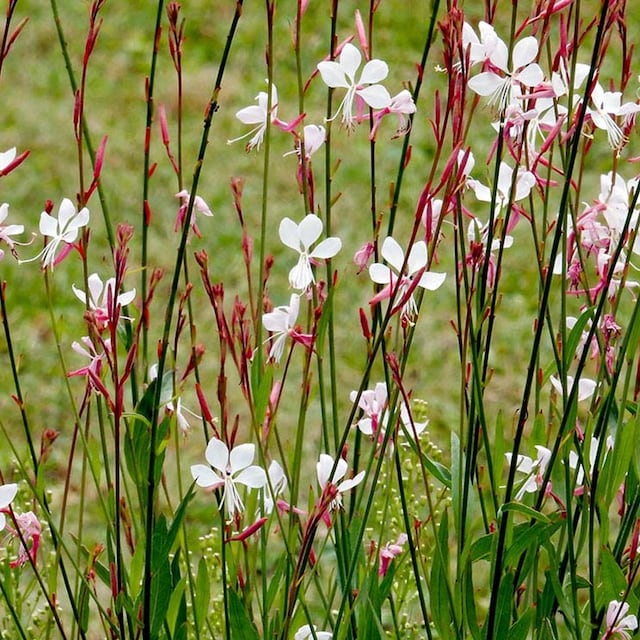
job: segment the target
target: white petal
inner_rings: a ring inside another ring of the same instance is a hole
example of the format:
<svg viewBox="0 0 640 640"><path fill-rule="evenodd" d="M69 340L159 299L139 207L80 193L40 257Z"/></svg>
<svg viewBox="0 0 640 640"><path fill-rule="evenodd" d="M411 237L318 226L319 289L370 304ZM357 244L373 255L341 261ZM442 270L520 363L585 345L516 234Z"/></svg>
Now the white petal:
<svg viewBox="0 0 640 640"><path fill-rule="evenodd" d="M335 256L341 250L341 240L336 237L331 237L324 240L317 245L309 256L310 258L327 259Z"/></svg>
<svg viewBox="0 0 640 640"><path fill-rule="evenodd" d="M364 67L359 80L360 84L375 84L385 79L388 74L388 66L386 62L378 59L374 59L367 62Z"/></svg>
<svg viewBox="0 0 640 640"><path fill-rule="evenodd" d="M481 96L489 96L493 94L503 81L501 77L492 72L482 72L468 80L468 87Z"/></svg>
<svg viewBox="0 0 640 640"><path fill-rule="evenodd" d="M94 308L100 305L100 297L104 288L105 292L105 300L103 301L106 306L106 292L109 288L103 287L102 281L96 272L88 276L88 285L90 305ZM115 283L115 278L113 280Z"/></svg>
<svg viewBox="0 0 640 640"><path fill-rule="evenodd" d="M351 43L344 44L344 46L340 55L340 64L348 78L353 82L355 74L361 63L361 55L358 49Z"/></svg>
<svg viewBox="0 0 640 640"><path fill-rule="evenodd" d="M372 281L377 284L381 284L385 285L391 283L393 275L391 269L386 265L379 263L374 263L369 266L369 274Z"/></svg>
<svg viewBox="0 0 640 640"><path fill-rule="evenodd" d="M17 483L8 483L10 484L0 485L0 510L8 507L15 497L17 493L18 487Z"/></svg>
<svg viewBox="0 0 640 640"><path fill-rule="evenodd" d="M284 217L280 223L279 228L279 236L282 243L298 252L301 252L300 239L300 234L298 226L294 221L287 217Z"/></svg>
<svg viewBox="0 0 640 640"><path fill-rule="evenodd" d="M397 241L392 236L387 236L383 242L381 253L385 260L399 273L402 271L404 260L404 251Z"/></svg>
<svg viewBox="0 0 640 640"><path fill-rule="evenodd" d="M528 36L517 42L513 48L512 57L513 69L519 69L534 61L538 53L538 43L536 38L532 36Z"/></svg>
<svg viewBox="0 0 640 640"><path fill-rule="evenodd" d="M39 229L40 233L45 236L52 237L56 237L58 234L58 223L56 219L44 211L40 215Z"/></svg>
<svg viewBox="0 0 640 640"><path fill-rule="evenodd" d="M77 298L84 304L86 304L86 295L84 291L76 287L75 284L72 284L72 289Z"/></svg>
<svg viewBox="0 0 640 640"><path fill-rule="evenodd" d="M322 235L323 225L322 221L316 214L308 214L301 222L298 227L300 237L300 241L306 252L312 244Z"/></svg>
<svg viewBox="0 0 640 640"><path fill-rule="evenodd" d="M345 475L348 469L348 465L345 459L340 457L337 462L335 471L331 479L334 484L341 480Z"/></svg>
<svg viewBox="0 0 640 640"><path fill-rule="evenodd" d="M317 472L317 476L319 485L323 488L325 487L329 479L329 475L332 469L334 461L332 457L327 454L322 453L324 454L320 454L319 460L316 466Z"/></svg>
<svg viewBox="0 0 640 640"><path fill-rule="evenodd" d="M338 490L341 494L351 489L357 485L363 480L365 475L365 471L363 470L354 477L350 479L344 481L338 485Z"/></svg>
<svg viewBox="0 0 640 640"><path fill-rule="evenodd" d="M229 463L232 475L233 474L252 465L255 453L255 445L251 443L244 443L233 448L229 456Z"/></svg>
<svg viewBox="0 0 640 640"><path fill-rule="evenodd" d="M382 109L389 106L391 103L391 97L386 88L378 84L366 87L362 89L358 89L356 92L369 106L375 109Z"/></svg>
<svg viewBox="0 0 640 640"><path fill-rule="evenodd" d="M424 241L418 241L411 246L407 260L407 271L409 275L416 273L427 265L428 258L426 244Z"/></svg>
<svg viewBox="0 0 640 640"><path fill-rule="evenodd" d="M16 155L16 148L14 147L4 152L0 152L0 170L2 170L8 166L15 159Z"/></svg>
<svg viewBox="0 0 640 640"><path fill-rule="evenodd" d="M255 464L244 469L238 476L234 478L234 483L239 483L252 488L261 488L267 485L267 476L265 470Z"/></svg>
<svg viewBox="0 0 640 640"><path fill-rule="evenodd" d="M125 306L131 303L135 298L136 294L136 290L135 288L127 292L124 292L117 297L117 301L119 305Z"/></svg>
<svg viewBox="0 0 640 640"><path fill-rule="evenodd" d="M446 277L445 273L432 272L428 271L422 275L418 284L421 287L431 291L437 290L443 283Z"/></svg>
<svg viewBox="0 0 640 640"><path fill-rule="evenodd" d="M9 204L7 203L3 203L0 207L0 223L4 222L8 215L9 208Z"/></svg>
<svg viewBox="0 0 640 640"><path fill-rule="evenodd" d="M240 110L236 114L236 118L244 124L252 125L265 123L266 119L266 110L256 105L251 105L253 106L246 107Z"/></svg>
<svg viewBox="0 0 640 640"><path fill-rule="evenodd" d="M265 313L262 317L262 322L265 329L270 332L275 333L284 332L288 330L287 321L288 314L281 308L278 308L271 312Z"/></svg>
<svg viewBox="0 0 640 640"><path fill-rule="evenodd" d="M328 87L335 88L349 88L350 85L345 78L344 70L341 65L333 61L325 61L318 63L317 68L320 73L323 80Z"/></svg>
<svg viewBox="0 0 640 640"><path fill-rule="evenodd" d="M229 452L225 443L217 438L212 438L208 444L205 453L205 457L208 463L214 468L224 473L229 462Z"/></svg>
<svg viewBox="0 0 640 640"><path fill-rule="evenodd" d="M191 474L197 485L204 488L208 488L223 484L224 484L224 480L220 477L208 466L200 464L191 465Z"/></svg>
<svg viewBox="0 0 640 640"><path fill-rule="evenodd" d="M58 219L59 229L63 232L66 230L70 222L76 215L76 210L72 202L68 198L64 198L60 204L59 208Z"/></svg>
<svg viewBox="0 0 640 640"><path fill-rule="evenodd" d="M541 68L538 64L532 63L527 66L517 74L517 80L525 85L529 87L534 87L544 81L544 74Z"/></svg>

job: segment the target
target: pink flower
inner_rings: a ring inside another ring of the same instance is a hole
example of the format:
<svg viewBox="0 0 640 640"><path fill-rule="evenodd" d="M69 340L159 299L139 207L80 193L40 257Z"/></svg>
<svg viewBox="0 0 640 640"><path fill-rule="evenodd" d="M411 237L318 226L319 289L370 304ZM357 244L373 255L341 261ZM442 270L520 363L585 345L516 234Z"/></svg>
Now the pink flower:
<svg viewBox="0 0 640 640"><path fill-rule="evenodd" d="M609 602L606 615L606 628L602 640L613 638L618 638L626 640L630 640L632 636L630 632L634 632L638 625L637 617L632 614L628 614L629 606L627 602L614 601Z"/></svg>
<svg viewBox="0 0 640 640"><path fill-rule="evenodd" d="M72 289L77 298L86 305L95 315L96 326L100 330L106 329L110 322L116 325L119 319L131 320L123 315L113 319L114 311L119 312L121 308L130 304L135 299L136 289L120 293L115 292L115 285L116 281L114 277L108 278L104 284L97 273L93 273L88 277L87 282L88 291L86 293L72 284Z"/></svg>
<svg viewBox="0 0 640 640"><path fill-rule="evenodd" d="M196 212L211 218L214 215L205 200L198 195L195 195L190 224L193 231L197 237L202 237L196 223ZM178 231L183 225L187 211L190 198L190 193L183 189L174 196L181 199L181 205L179 209L174 228L174 231Z"/></svg>
<svg viewBox="0 0 640 640"><path fill-rule="evenodd" d="M352 489L364 480L365 473L364 469L353 478L341 480L346 475L348 467L346 460L339 458L332 473L334 466L334 459L327 454L322 453L320 456L317 466L317 474L318 482L322 491L323 495L327 494L330 499L329 510L340 509L342 506L342 494Z"/></svg>
<svg viewBox="0 0 640 640"><path fill-rule="evenodd" d="M402 553L403 549L403 545L407 542L408 537L405 533L401 533L398 537L395 543L387 543L380 551L380 557L379 576L385 577L390 564L393 559Z"/></svg>
<svg viewBox="0 0 640 640"><path fill-rule="evenodd" d="M29 512L15 516L15 521L19 530L11 530L11 535L16 538L20 539L20 544L18 557L10 562L10 566L14 568L22 566L29 561L35 564L40 543L41 533L41 524L33 512Z"/></svg>

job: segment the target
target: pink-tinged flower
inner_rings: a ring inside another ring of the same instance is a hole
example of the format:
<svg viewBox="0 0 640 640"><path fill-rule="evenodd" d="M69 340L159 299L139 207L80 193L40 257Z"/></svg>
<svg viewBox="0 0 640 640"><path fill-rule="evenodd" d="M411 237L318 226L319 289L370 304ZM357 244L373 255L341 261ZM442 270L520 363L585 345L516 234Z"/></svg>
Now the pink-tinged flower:
<svg viewBox="0 0 640 640"><path fill-rule="evenodd" d="M322 453L317 464L317 474L318 482L323 493L328 493L331 497L329 507L330 510L339 509L342 507L342 494L352 489L364 480L365 473L364 469L353 478L341 480L346 475L348 467L347 461L340 457L336 463L333 475L334 460L330 455Z"/></svg>
<svg viewBox="0 0 640 640"><path fill-rule="evenodd" d="M364 435L371 436L378 433L383 421L383 414L387 408L387 388L385 383L378 382L373 390L364 390L361 394L358 402L358 406L363 412L363 417L357 422L357 426ZM355 402L358 395L357 391L352 391L350 395L351 402Z"/></svg>
<svg viewBox="0 0 640 640"><path fill-rule="evenodd" d="M606 615L606 628L601 640L606 640L616 638L626 640L630 640L632 636L632 632L636 630L638 626L637 616L628 613L630 605L626 602L614 601L609 602Z"/></svg>
<svg viewBox="0 0 640 640"><path fill-rule="evenodd" d="M499 169L498 179L495 191L496 208L497 213L511 202L516 202L527 197L537 182L533 173L521 167L517 168L517 174L515 180L515 187L512 193L513 173L513 169L506 162L501 162ZM476 180L469 178L467 181L468 186L473 190L478 200L485 202L491 202L492 198L492 189Z"/></svg>
<svg viewBox="0 0 640 640"><path fill-rule="evenodd" d="M306 346L310 346L312 342L313 336L308 334L302 334L296 331L295 326L299 311L300 300L300 296L296 294L292 294L290 300L290 304L277 307L272 311L264 314L262 318L263 325L267 331L272 333L271 339L272 341L269 353L269 358L277 363L282 357L287 337L291 336L293 340L301 343Z"/></svg>
<svg viewBox="0 0 640 640"><path fill-rule="evenodd" d="M630 102L621 104L622 92L613 92L605 91L599 83L596 83L591 94L591 104L594 106L588 110L594 125L598 128L607 132L609 145L614 149L618 150L626 143L626 139L620 125L616 122L614 118L619 116L632 117L640 110L640 105Z"/></svg>
<svg viewBox="0 0 640 640"><path fill-rule="evenodd" d="M324 126L311 124L309 125L305 125L303 129L303 136L305 159L308 161L313 154L323 145L326 139L326 130ZM301 152L301 146L299 140L294 151L288 152L285 155L297 154L300 158Z"/></svg>
<svg viewBox="0 0 640 640"><path fill-rule="evenodd" d="M594 380L586 378L581 378L578 383L578 396L577 398L579 402L590 398L594 393L597 387L597 384ZM562 396L564 394L562 381L558 378L554 376L550 376L550 382L558 394ZM566 376L567 396L574 384L574 378L571 376Z"/></svg>
<svg viewBox="0 0 640 640"><path fill-rule="evenodd" d="M13 568L19 567L30 561L35 564L39 547L41 535L41 523L32 511L23 514L15 515L15 520L18 530L10 529L10 532L13 537L20 539L18 557L10 562L10 567Z"/></svg>
<svg viewBox="0 0 640 640"><path fill-rule="evenodd" d="M81 368L66 373L68 377L77 376L89 376L90 380L94 378L99 379L103 360L107 357L104 351L98 352L89 336L82 336L80 342L74 341L71 346L74 351L80 355L89 359L89 363ZM105 349L110 350L111 344L109 339L102 341ZM95 386L92 380L91 384Z"/></svg>
<svg viewBox="0 0 640 640"><path fill-rule="evenodd" d="M379 576L383 577L386 576L389 566L392 560L403 552L403 547L409 537L404 533L400 533L395 543L387 543L380 551L379 555L380 559L379 572Z"/></svg>
<svg viewBox="0 0 640 640"><path fill-rule="evenodd" d="M10 236L24 233L24 225L15 225L17 224L5 225L4 222L8 216L9 208L9 204L3 203L0 207L0 240L3 240L9 247L13 255L16 256L14 246L17 244L24 244L15 241ZM0 252L0 259L3 257L4 253L1 249Z"/></svg>
<svg viewBox="0 0 640 640"><path fill-rule="evenodd" d="M299 259L297 265L292 268L289 273L289 282L292 288L301 291L306 290L309 285L315 282L313 271L311 267L312 261L329 259L335 256L341 248L341 240L336 237L330 237L323 240L312 251L311 248L320 236L323 230L322 220L314 214L309 214L298 224L286 216L279 225L279 235L282 243L299 253Z"/></svg>
<svg viewBox="0 0 640 640"><path fill-rule="evenodd" d="M195 195L190 224L192 229L197 237L202 237L196 222L196 212L211 218L214 215L205 200L198 195ZM190 198L190 193L183 189L174 196L181 199L181 205L179 209L174 228L174 231L178 231L183 226Z"/></svg>
<svg viewBox="0 0 640 640"><path fill-rule="evenodd" d="M323 61L317 64L317 68L328 87L333 88L343 88L347 91L336 113L331 119L335 119L338 113L342 110L342 122L350 130L354 125L353 103L358 97L370 107L376 109L383 109L391 103L391 97L386 88L378 83L386 78L388 74L388 65L383 61L378 59L368 60L357 80L356 75L362 60L361 52L351 43L346 43L340 53L339 62L333 61Z"/></svg>
<svg viewBox="0 0 640 640"><path fill-rule="evenodd" d="M317 640L330 640L333 638L333 634L331 632L321 631L317 631L317 627L314 625L312 630L311 625L305 624L297 630L294 636L294 640L314 640L314 638Z"/></svg>
<svg viewBox="0 0 640 640"><path fill-rule="evenodd" d="M398 137L405 134L409 129L409 122L406 116L410 116L416 112L416 106L411 94L408 90L404 89L392 97L389 104L375 114L373 119L374 123L370 135L370 139L374 140L378 128L382 119L389 114L396 114L398 117L398 126L394 137Z"/></svg>
<svg viewBox="0 0 640 640"><path fill-rule="evenodd" d="M446 274L442 273L432 272L426 270L428 259L426 243L422 241L415 242L409 251L405 264L405 255L403 249L394 238L388 235L383 242L381 254L388 264L374 263L369 267L369 274L373 282L386 286L370 300L370 304L376 304L382 300L391 297L397 287L396 303L403 302L402 313L411 322L417 313L417 307L412 292L417 286L432 291L438 289L445 280Z"/></svg>
<svg viewBox="0 0 640 640"><path fill-rule="evenodd" d="M480 36L478 37L473 29L469 24L465 22L462 29L462 35L463 53L466 54L469 50L469 62L471 66L479 62L483 62L492 56L496 58L503 59L508 58L508 50L505 43L498 37L493 26L483 21L479 21L478 27Z"/></svg>
<svg viewBox="0 0 640 640"><path fill-rule="evenodd" d="M191 465L191 473L197 485L204 488L212 489L223 488L223 494L219 507L226 506L228 518L232 519L235 513L242 513L244 506L236 485L240 484L255 489L263 488L267 482L266 472L261 467L252 464L255 453L255 445L250 443L242 444L235 447L230 451L224 442L216 438L212 438L208 443L205 453L205 457L210 466L199 464Z"/></svg>
<svg viewBox="0 0 640 640"><path fill-rule="evenodd" d="M548 448L536 444L535 448L538 454L536 460L524 455L518 455L516 471L522 473L526 474L525 481L514 498L519 501L524 497L525 493L535 493L542 485L548 464L551 457L551 452ZM512 458L512 453L508 452L505 456L510 465ZM551 491L550 483L549 482L544 491Z"/></svg>
<svg viewBox="0 0 640 640"><path fill-rule="evenodd" d="M8 510L9 506L17 494L18 486L15 482L10 484L0 485L0 532L5 528L6 522L5 512Z"/></svg>
<svg viewBox="0 0 640 640"><path fill-rule="evenodd" d="M88 224L90 217L89 211L85 206L78 212L70 199L64 198L60 204L57 220L45 211L41 213L39 228L41 234L50 239L42 251L34 257L20 262L30 262L41 258L43 269L57 265L69 252L78 236L79 230ZM59 256L55 256L61 243L66 245Z"/></svg>
<svg viewBox="0 0 640 640"><path fill-rule="evenodd" d="M131 303L135 299L136 291L135 289L118 294L115 291L115 285L116 281L114 277L110 278L104 283L96 272L89 276L87 281L88 293L72 285L72 289L77 298L91 310L94 314L97 327L101 330L105 329L109 323L115 321L112 317L114 309L119 309ZM130 320L131 319L120 315L116 321L121 318Z"/></svg>
<svg viewBox="0 0 640 640"><path fill-rule="evenodd" d="M481 72L468 81L469 88L483 97L489 97L489 105L495 105L501 113L517 98L523 97L521 85L531 88L541 83L544 79L543 71L538 64L534 62L538 54L538 41L532 36L528 36L517 42L513 48L511 56L512 69L508 69L509 57L506 45L495 42L493 47L487 58L493 70Z"/></svg>
<svg viewBox="0 0 640 640"><path fill-rule="evenodd" d="M368 241L359 249L358 249L354 255L353 262L358 268L357 274L359 274L367 268L369 261L375 253L375 247L372 241Z"/></svg>

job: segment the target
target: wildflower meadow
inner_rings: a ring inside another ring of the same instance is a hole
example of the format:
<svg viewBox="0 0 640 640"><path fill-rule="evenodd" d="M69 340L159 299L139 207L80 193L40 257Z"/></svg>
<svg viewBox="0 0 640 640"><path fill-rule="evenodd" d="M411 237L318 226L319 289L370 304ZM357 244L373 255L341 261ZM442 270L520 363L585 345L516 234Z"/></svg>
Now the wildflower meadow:
<svg viewBox="0 0 640 640"><path fill-rule="evenodd" d="M0 638L141 640L626 639L640 637L640 240L640 65L634 46L640 36L639 8L624 0L433 0L408 4L399 0L199 0L135 2L108 0L5 0L0 42L0 274Z"/></svg>

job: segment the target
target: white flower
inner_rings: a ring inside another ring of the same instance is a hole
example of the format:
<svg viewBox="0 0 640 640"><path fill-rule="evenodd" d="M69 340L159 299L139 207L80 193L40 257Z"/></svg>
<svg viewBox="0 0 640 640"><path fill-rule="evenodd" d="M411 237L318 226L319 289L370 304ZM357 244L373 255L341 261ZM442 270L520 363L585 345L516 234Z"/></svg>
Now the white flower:
<svg viewBox="0 0 640 640"><path fill-rule="evenodd" d="M9 506L14 499L17 493L18 485L14 483L9 484L0 485L0 531L4 530L6 523L6 518L2 510L8 509Z"/></svg>
<svg viewBox="0 0 640 640"><path fill-rule="evenodd" d="M578 383L578 400L579 402L590 398L595 392L597 385L596 381L586 378L581 378ZM563 396L563 386L561 380L554 376L550 376L550 382L559 395ZM567 395L572 388L574 383L574 378L571 376L566 376Z"/></svg>
<svg viewBox="0 0 640 640"><path fill-rule="evenodd" d="M40 233L44 236L51 238L41 252L33 258L20 262L28 262L42 258L42 268L54 267L66 254L78 236L79 229L87 225L90 218L90 211L84 206L78 213L71 200L64 198L60 204L57 219L50 215L45 210L41 214L39 226ZM59 257L55 256L60 243L66 243L67 247Z"/></svg>
<svg viewBox="0 0 640 640"><path fill-rule="evenodd" d="M534 493L542 484L544 477L551 455L551 451L547 448L540 445L535 446L538 454L535 461L530 457L518 454L516 471L527 474L526 480L514 498L518 501L521 500L525 493ZM512 453L508 452L505 456L510 465L512 458Z"/></svg>
<svg viewBox="0 0 640 640"><path fill-rule="evenodd" d="M5 225L4 222L8 216L9 208L9 204L3 203L0 207L0 240L4 240L7 244L12 252L14 254L14 244L21 244L12 239L10 236L24 233L24 225L15 225L17 224ZM0 259L2 256L4 252L0 251Z"/></svg>
<svg viewBox="0 0 640 640"><path fill-rule="evenodd" d="M238 445L229 451L225 443L217 438L212 438L208 444L204 455L211 467L201 464L191 465L191 474L198 486L212 489L223 487L223 495L220 504L221 509L225 504L229 520L235 513L243 512L244 506L237 489L236 484L241 484L251 488L258 489L264 487L267 482L266 472L261 467L252 464L255 453L255 445L250 443Z"/></svg>
<svg viewBox="0 0 640 640"><path fill-rule="evenodd" d="M613 118L617 116L623 116L627 117L632 116L640 110L640 105L630 102L621 104L622 92L613 92L605 91L599 83L596 83L591 94L591 102L593 107L588 110L594 125L598 128L607 131L608 141L612 149L619 149L627 142L621 128Z"/></svg>
<svg viewBox="0 0 640 640"><path fill-rule="evenodd" d="M327 454L321 454L317 466L317 474L318 482L323 492L331 486L335 492L335 496L331 500L329 507L330 510L342 508L342 494L350 490L359 484L363 479L365 475L364 469L354 477L340 482L347 472L348 466L346 460L339 458L336 464L335 472L331 474L334 465L334 459Z"/></svg>
<svg viewBox="0 0 640 640"><path fill-rule="evenodd" d="M364 416L358 421L357 425L361 432L366 435L371 436L378 433L383 421L383 413L387 407L387 388L385 383L378 382L373 390L366 389L362 392L358 403L358 407L363 410ZM352 391L350 395L351 402L355 402L357 395L357 391Z"/></svg>
<svg viewBox="0 0 640 640"><path fill-rule="evenodd" d="M522 97L520 85L533 88L544 80L544 75L539 65L533 62L538 54L538 41L532 36L528 36L517 42L513 48L511 57L512 69L508 66L509 59L507 46L499 45L500 40L496 37L497 42L493 42L493 47L487 56L493 67L497 70L503 72L504 76L499 75L493 71L487 71L479 73L468 81L468 87L481 96L489 97L489 105L495 105L501 113L517 98Z"/></svg>
<svg viewBox="0 0 640 640"><path fill-rule="evenodd" d="M331 632L319 631L315 630L317 629L315 625L313 627L313 634L310 625L306 624L299 628L297 632L295 633L294 640L314 640L314 633L317 640L330 640L333 638L333 634Z"/></svg>
<svg viewBox="0 0 640 640"><path fill-rule="evenodd" d="M505 43L498 37L493 26L481 20L478 25L480 37L478 37L471 26L465 22L462 29L462 36L463 52L466 56L467 48L469 51L469 62L471 66L477 63L493 57L503 59L508 58L508 50Z"/></svg>
<svg viewBox="0 0 640 640"><path fill-rule="evenodd" d="M374 263L369 267L369 275L376 284L386 285L384 289L370 300L370 305L392 296L397 285L398 289L396 303L409 295L403 305L403 315L411 321L417 313L417 308L413 295L410 291L417 286L432 291L438 289L445 280L446 274L426 271L428 259L426 244L423 240L413 244L407 257L405 266L405 255L403 249L394 238L388 235L383 242L381 254L388 264ZM407 273L402 271L404 265ZM414 283L416 276L419 280Z"/></svg>
<svg viewBox="0 0 640 640"><path fill-rule="evenodd" d="M323 230L323 224L320 218L314 214L308 214L298 225L286 216L281 222L279 228L279 235L282 243L299 253L298 264L289 271L289 280L291 287L304 292L311 283L315 282L310 262L315 259L321 260L330 258L336 255L341 247L341 240L336 237L327 238L321 242L311 251L311 247L319 238Z"/></svg>
<svg viewBox="0 0 640 640"><path fill-rule="evenodd" d="M606 615L606 629L602 639L620 638L626 640L630 640L632 636L629 632L633 632L638 626L637 616L628 613L630 605L626 602L613 601L609 602Z"/></svg>
<svg viewBox="0 0 640 640"><path fill-rule="evenodd" d="M258 105L251 105L240 110L235 114L237 119L244 124L251 125L256 125L249 133L234 139L230 140L226 143L230 144L253 135L245 147L248 152L254 148L259 149L262 143L267 126L268 118L268 93L260 91L256 97ZM276 86L271 84L271 122L274 122L277 118L278 96Z"/></svg>
<svg viewBox="0 0 640 640"><path fill-rule="evenodd" d="M93 273L87 278L88 294L72 284L72 289L77 298L89 307L88 308L94 312L97 326L101 329L105 328L111 318L114 309L123 307L129 304L135 299L136 291L135 289L118 294L115 291L115 285L116 281L114 277L108 279L104 284L97 273Z"/></svg>
<svg viewBox="0 0 640 640"><path fill-rule="evenodd" d="M384 61L377 59L370 60L365 65L359 77L355 79L362 60L361 52L352 44L348 43L343 46L338 62L334 61L321 61L317 66L324 82L331 88L346 88L347 92L338 108L338 112L342 110L342 121L347 128L352 128L354 124L353 105L356 96L360 98L369 106L375 109L381 109L387 107L391 101L391 97L386 88L377 83L385 79L388 74L388 66ZM336 118L337 114L332 119Z"/></svg>
<svg viewBox="0 0 640 640"><path fill-rule="evenodd" d="M284 305L277 307L272 311L264 314L262 318L263 325L265 329L273 334L271 338L272 342L268 357L278 363L283 355L286 340L293 330L298 316L300 296L295 293L291 295L289 307Z"/></svg>
<svg viewBox="0 0 640 640"><path fill-rule="evenodd" d="M0 174L15 160L16 156L16 146L4 152L0 152Z"/></svg>

